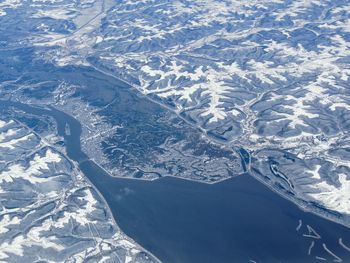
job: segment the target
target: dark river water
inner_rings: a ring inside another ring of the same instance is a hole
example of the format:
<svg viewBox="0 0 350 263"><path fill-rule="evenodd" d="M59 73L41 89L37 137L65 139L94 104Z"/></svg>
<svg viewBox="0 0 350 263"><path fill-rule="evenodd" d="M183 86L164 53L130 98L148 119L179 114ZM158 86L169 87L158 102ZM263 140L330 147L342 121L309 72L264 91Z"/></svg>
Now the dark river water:
<svg viewBox="0 0 350 263"><path fill-rule="evenodd" d="M68 156L80 164L80 168L105 198L118 224L124 232L164 262L201 262L205 263L228 262L294 262L324 262L322 258L330 262L341 262L325 250L327 249L342 258L343 262L350 262L350 253L338 243L340 237L346 245L350 246L350 229L303 211L293 204L272 191L247 174L213 185L209 185L173 178L165 178L154 181L143 181L113 178L93 162L82 152L80 144L81 126L79 122L70 116L55 109L41 109L18 103L0 101L1 107L14 106L30 114L52 116L57 122L59 134L64 137ZM67 124L70 132L65 134ZM310 255L307 254L312 246Z"/></svg>

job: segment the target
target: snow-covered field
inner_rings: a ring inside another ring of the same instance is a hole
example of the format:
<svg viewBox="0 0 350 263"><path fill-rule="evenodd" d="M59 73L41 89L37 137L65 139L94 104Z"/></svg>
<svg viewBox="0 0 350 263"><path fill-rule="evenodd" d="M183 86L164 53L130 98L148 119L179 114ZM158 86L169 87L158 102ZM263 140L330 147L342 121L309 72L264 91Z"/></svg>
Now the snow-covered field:
<svg viewBox="0 0 350 263"><path fill-rule="evenodd" d="M89 259L95 262L141 262L145 255L143 249L126 236L122 232L117 226L104 201L96 191L86 180L80 171L65 157L64 153L57 150L47 143L47 138L42 138L24 124L12 119L0 119L0 262L7 262L35 262L39 261L58 262L85 262ZM149 256L147 260L153 260Z"/></svg>
<svg viewBox="0 0 350 263"><path fill-rule="evenodd" d="M18 35L13 43L37 47L36 56L59 66L82 65L89 66L127 82L151 99L163 105L190 122L207 136L224 146L235 149L244 148L251 154L251 162L248 166L249 172L280 192L287 195L296 202L311 209L308 204L315 203L321 207L337 212L349 222L350 212L348 186L350 178L350 105L350 22L350 1L336 0L315 0L237 1L233 0L159 1L154 0L132 1L62 1L31 1L24 3L16 1L5 1L0 6L1 20L16 15L33 24L28 34ZM94 113L94 119L102 121L101 127L114 128L111 120L99 115L99 108L91 103L84 109ZM6 142L8 149L21 141L14 140ZM112 137L111 132L101 136L106 140Z"/></svg>

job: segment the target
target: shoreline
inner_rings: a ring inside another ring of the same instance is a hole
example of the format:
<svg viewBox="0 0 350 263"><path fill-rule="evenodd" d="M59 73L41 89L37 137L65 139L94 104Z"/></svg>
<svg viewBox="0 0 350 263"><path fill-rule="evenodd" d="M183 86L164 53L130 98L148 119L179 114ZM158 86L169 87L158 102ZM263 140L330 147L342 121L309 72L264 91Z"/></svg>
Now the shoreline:
<svg viewBox="0 0 350 263"><path fill-rule="evenodd" d="M46 141L46 139L23 123L19 122L22 125L27 128L37 136L49 147L60 153L72 166L74 169L74 175L71 176L75 177L81 175L88 185L93 188L101 199L113 224L114 224L122 237L128 240L141 252L145 252L149 254L153 259L157 263L163 262L151 252L145 248L143 246L127 235L125 233L121 228L117 222L108 203L105 198L96 186L92 182L86 174L82 170L79 164L89 161L97 165L94 161L90 159L86 159L79 161L75 160L69 156L66 145L64 147L64 153L58 148ZM52 115L49 114L52 113L52 108L48 107L48 105L28 104L17 101L6 100L11 104L19 104L22 106L27 107L34 108L40 111L46 111L45 113L47 117L52 117L56 123L56 135L62 136L66 144L66 135L67 136L71 136L71 134L67 134L64 128L64 134L60 135L58 129L59 125L57 119ZM80 122L70 115L69 116L81 126ZM61 113L67 114L55 108L53 109ZM70 124L67 122L65 123L70 129ZM11 105L11 107L20 108L15 105ZM29 114L39 115L35 113L31 113ZM82 150L81 153L85 154ZM80 134L79 139L80 141Z"/></svg>
<svg viewBox="0 0 350 263"><path fill-rule="evenodd" d="M110 73L96 67L86 60L84 61L93 69L105 75L106 75L126 84L144 98L158 105L164 109L168 110L187 123L187 124L200 130L207 140L219 146L224 149L234 152L234 150L230 147L224 143L209 136L205 130L201 127L192 123L182 116L172 108L152 98L146 94L142 92L142 88L140 86L130 83L127 81ZM346 224L343 220L338 220L335 216L331 216L331 211L327 214L318 213L317 211L310 210L306 207L300 204L300 201L287 196L277 189L268 184L262 179L258 177L253 175L249 172L245 172L236 176L239 176L246 173L250 176L254 178L267 187L282 197L288 200L294 204L300 209L305 212L312 213L323 218L339 224L344 226L350 229L350 222ZM188 178L180 177L174 177L179 179L197 182L212 185L226 181L233 177L224 178L215 182L199 181ZM173 177L173 176L166 175L160 178L150 179L129 178L113 176L108 172L110 176L124 179L139 180L152 181L159 180L165 177ZM316 210L319 209L315 207Z"/></svg>
<svg viewBox="0 0 350 263"><path fill-rule="evenodd" d="M78 167L88 161L95 165L112 178L121 179L136 180L145 182L147 181L151 183L158 180L169 177L176 180L190 181L196 184L200 184L213 185L222 183L230 179L232 180L236 177L242 176L244 175L252 177L263 185L267 187L271 190L276 193L282 198L290 202L303 212L311 213L319 217L331 222L338 224L347 228L350 226L345 225L339 220L334 219L318 213L314 211L309 211L290 198L289 198L267 184L260 178L257 177L248 172L243 173L239 175L232 177L225 178L221 180L214 182L208 182L195 180L188 178L184 178L167 175L158 179L148 180L150 179L129 178L113 176L104 168L93 160L88 157L80 147L78 155L84 155L87 157L81 159L77 158L77 160L68 157L69 153L67 151L64 155L72 162L74 162L74 168ZM83 170L79 168L79 170L87 181L97 192L103 201L107 210L110 215L112 220L125 237L130 240L134 241L133 244L140 248L154 258L157 262L161 262L159 258L157 257L151 252L138 243L132 238L125 234L121 227L117 223L117 216L114 216L111 208L102 194L92 182ZM62 136L66 142L72 138L72 134L79 137L79 143L80 145L81 127L81 123L77 119L70 115L55 108L51 108L51 112L52 114L52 110L56 111L69 119L65 119L65 124L68 124L70 127L71 134L65 134L65 131L63 129L63 134L58 134L61 133L57 131L58 135ZM14 102L21 104L24 106L37 108L39 110L44 110L36 104L26 104L19 102ZM75 128L71 126L74 123L75 121L77 126ZM57 120L53 114L52 116L57 123ZM65 146L66 152L67 150L67 143ZM50 111L50 110L44 109L46 111ZM47 112L49 116L50 112ZM56 128L58 129L58 123ZM10 101L8 102L14 103Z"/></svg>

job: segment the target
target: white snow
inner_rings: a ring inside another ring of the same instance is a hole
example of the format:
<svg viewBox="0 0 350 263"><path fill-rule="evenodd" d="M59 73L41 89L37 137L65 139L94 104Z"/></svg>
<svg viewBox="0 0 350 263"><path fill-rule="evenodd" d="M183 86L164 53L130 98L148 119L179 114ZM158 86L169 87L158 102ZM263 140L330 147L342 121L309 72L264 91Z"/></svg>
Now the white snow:
<svg viewBox="0 0 350 263"><path fill-rule="evenodd" d="M49 164L58 163L61 161L61 157L59 154L55 153L50 149L48 149L43 157L38 154L36 154L34 158L29 163L27 168L22 165L16 163L12 164L2 171L0 173L0 184L4 182L11 183L17 178L20 178L28 181L33 184L38 183L42 183L51 180L50 178L40 177L45 170L48 171L49 169Z"/></svg>
<svg viewBox="0 0 350 263"><path fill-rule="evenodd" d="M326 181L319 182L312 185L312 188L317 189L320 193L310 193L309 195L327 208L338 212L350 215L350 180L348 179L346 174L339 174L340 187L336 187L327 183Z"/></svg>
<svg viewBox="0 0 350 263"><path fill-rule="evenodd" d="M321 179L319 172L321 167L321 165L316 165L314 170L308 171L308 173L310 173L312 175L311 178L319 180Z"/></svg>
<svg viewBox="0 0 350 263"><path fill-rule="evenodd" d="M0 141L0 149L2 148L15 149L16 146L19 146L20 143L25 142L29 140L30 140L36 136L32 134L28 134L24 136L19 138L11 139L7 141Z"/></svg>
<svg viewBox="0 0 350 263"><path fill-rule="evenodd" d="M2 0L0 3L0 16L4 16L8 13L6 13L6 9L15 9L22 5L22 4L21 0Z"/></svg>

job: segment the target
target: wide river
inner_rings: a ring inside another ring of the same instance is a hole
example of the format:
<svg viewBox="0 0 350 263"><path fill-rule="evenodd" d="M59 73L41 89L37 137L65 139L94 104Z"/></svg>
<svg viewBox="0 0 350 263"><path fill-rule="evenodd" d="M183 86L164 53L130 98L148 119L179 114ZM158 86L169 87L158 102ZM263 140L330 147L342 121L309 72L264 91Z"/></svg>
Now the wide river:
<svg viewBox="0 0 350 263"><path fill-rule="evenodd" d="M350 229L317 216L303 211L293 204L272 191L247 174L213 185L204 184L173 178L165 178L154 181L143 181L113 178L91 160L82 152L80 143L81 125L75 118L55 109L42 109L18 103L0 101L0 107L13 106L31 114L52 116L56 121L59 135L64 137L68 157L79 163L80 168L104 197L121 229L128 235L165 262L201 262L205 263L244 262L289 262L293 263L314 262L344 262L350 262L350 253L346 246L350 247ZM70 132L66 135L66 124Z"/></svg>

